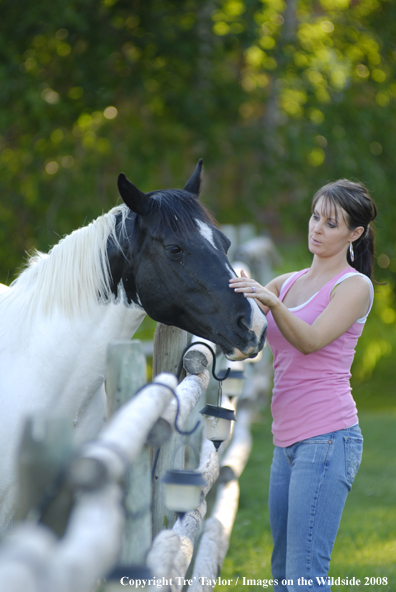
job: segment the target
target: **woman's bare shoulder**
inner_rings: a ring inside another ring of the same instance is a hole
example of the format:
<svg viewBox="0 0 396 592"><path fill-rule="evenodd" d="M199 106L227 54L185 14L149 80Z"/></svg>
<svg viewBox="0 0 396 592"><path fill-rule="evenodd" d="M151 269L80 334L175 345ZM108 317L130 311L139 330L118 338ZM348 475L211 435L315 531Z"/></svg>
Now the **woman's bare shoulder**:
<svg viewBox="0 0 396 592"><path fill-rule="evenodd" d="M266 288L278 296L279 296L280 291L282 286L286 280L292 276L296 272L289 272L276 277L267 284Z"/></svg>

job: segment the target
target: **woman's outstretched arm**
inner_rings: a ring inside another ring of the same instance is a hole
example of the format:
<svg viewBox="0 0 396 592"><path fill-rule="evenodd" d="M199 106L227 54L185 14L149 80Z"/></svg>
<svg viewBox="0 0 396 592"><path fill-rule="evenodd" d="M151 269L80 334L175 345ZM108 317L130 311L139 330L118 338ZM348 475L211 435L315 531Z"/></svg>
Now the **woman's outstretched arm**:
<svg viewBox="0 0 396 592"><path fill-rule="evenodd" d="M278 298L280 286L288 276L280 276L264 287L254 280L246 277L230 279L230 287L237 292L242 292L247 298L254 298L265 312L270 310L279 329L287 341L303 354L308 354L319 350L335 340L348 330L356 321L367 313L370 301L370 286L365 279L357 275L356 277L350 277L337 286L327 307L311 325L295 316Z"/></svg>

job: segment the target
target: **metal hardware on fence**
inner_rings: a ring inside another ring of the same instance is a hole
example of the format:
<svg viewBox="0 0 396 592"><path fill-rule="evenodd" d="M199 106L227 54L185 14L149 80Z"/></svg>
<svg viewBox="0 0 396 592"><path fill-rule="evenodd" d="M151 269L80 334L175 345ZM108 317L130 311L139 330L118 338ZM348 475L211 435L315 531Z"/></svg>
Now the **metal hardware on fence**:
<svg viewBox="0 0 396 592"><path fill-rule="evenodd" d="M194 346L198 345L202 345L208 348L212 354L213 358L212 369L212 375L214 379L220 382L226 379L230 372L230 368L227 369L222 377L217 376L215 372L216 360L216 355L212 347L205 342L201 341L195 341L188 345L183 352L176 375L178 379L179 379L183 365L183 360L184 356L188 350Z"/></svg>
<svg viewBox="0 0 396 592"><path fill-rule="evenodd" d="M142 387L137 391L135 396L152 384L166 388L170 390L175 398L177 407L174 423L175 430L181 435L190 435L197 429L200 424L200 421L197 421L196 425L190 430L184 431L179 428L177 424L177 420L179 416L180 410L180 402L178 397L174 389L173 389L168 385L158 382L150 383Z"/></svg>

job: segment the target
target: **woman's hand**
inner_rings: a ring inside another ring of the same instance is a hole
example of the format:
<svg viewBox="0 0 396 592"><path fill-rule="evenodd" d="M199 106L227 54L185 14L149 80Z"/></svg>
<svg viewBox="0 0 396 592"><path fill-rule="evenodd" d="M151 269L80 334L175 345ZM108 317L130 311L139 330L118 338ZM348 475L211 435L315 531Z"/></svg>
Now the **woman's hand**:
<svg viewBox="0 0 396 592"><path fill-rule="evenodd" d="M253 298L266 307L270 309L274 307L279 301L276 295L272 292L258 283L256 280L248 278L242 269L242 277L230 279L229 286L236 292L240 292L249 298Z"/></svg>

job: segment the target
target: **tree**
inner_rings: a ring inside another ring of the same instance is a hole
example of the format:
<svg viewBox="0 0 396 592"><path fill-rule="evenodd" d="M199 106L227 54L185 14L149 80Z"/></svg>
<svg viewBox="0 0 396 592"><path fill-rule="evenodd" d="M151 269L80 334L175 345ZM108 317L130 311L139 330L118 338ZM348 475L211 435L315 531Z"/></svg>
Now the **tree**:
<svg viewBox="0 0 396 592"><path fill-rule="evenodd" d="M199 156L205 159L206 168L204 197L222 222L257 221L285 243L304 235L311 194L329 178L350 177L365 181L378 203L380 211L378 241L384 266L389 260L388 270L396 270L392 219L395 214L393 154L396 86L394 80L396 53L392 37L396 8L389 0L277 0L134 0L66 0L59 5L45 0L27 3L3 1L0 5L2 28L0 36L0 172L1 176L0 231L1 278L10 280L26 249L44 249L57 240L53 233L64 234L112 206L117 198L115 179L122 169L143 189L182 184Z"/></svg>

